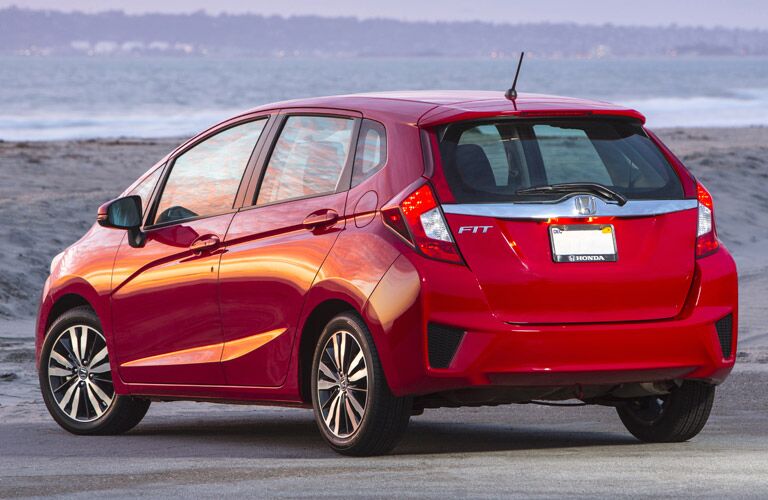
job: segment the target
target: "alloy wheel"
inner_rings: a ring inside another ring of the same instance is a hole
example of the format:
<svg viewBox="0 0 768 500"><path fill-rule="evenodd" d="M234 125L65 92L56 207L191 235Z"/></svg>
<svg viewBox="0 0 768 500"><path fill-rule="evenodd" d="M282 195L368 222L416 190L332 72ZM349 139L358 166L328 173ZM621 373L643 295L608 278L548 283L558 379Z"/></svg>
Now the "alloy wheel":
<svg viewBox="0 0 768 500"><path fill-rule="evenodd" d="M338 438L348 438L357 431L364 417L368 398L368 369L362 347L349 331L341 330L332 334L323 348L316 375L317 379L317 395L323 422L329 431Z"/></svg>
<svg viewBox="0 0 768 500"><path fill-rule="evenodd" d="M66 329L58 336L51 349L47 362L47 374L51 392L61 412L71 419L82 423L94 421L102 416L113 404L115 396L106 342L102 334L90 326L79 324Z"/></svg>

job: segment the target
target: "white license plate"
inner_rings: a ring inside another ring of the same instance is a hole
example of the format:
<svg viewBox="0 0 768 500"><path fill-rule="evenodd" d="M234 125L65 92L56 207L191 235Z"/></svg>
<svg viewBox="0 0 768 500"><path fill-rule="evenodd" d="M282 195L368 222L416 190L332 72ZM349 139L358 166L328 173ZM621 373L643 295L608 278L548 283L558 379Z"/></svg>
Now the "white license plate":
<svg viewBox="0 0 768 500"><path fill-rule="evenodd" d="M550 226L550 236L554 262L610 262L617 261L617 255L614 229L612 225L554 225Z"/></svg>

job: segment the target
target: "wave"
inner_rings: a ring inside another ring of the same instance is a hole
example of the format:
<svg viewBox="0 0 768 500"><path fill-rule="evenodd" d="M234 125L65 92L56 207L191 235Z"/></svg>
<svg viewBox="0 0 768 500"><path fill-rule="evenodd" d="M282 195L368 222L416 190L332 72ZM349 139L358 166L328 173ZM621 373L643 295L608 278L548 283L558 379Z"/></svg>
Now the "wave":
<svg viewBox="0 0 768 500"><path fill-rule="evenodd" d="M53 114L38 113L14 115L0 115L0 140L12 141L65 140L103 138L141 138L188 137L228 117L241 113L242 109L223 108L219 109L190 110L186 108L168 109L168 108L147 107L109 113L79 110L59 111ZM749 89L734 91L727 97L694 96L688 97L660 97L640 99L613 98L613 102L636 109L646 115L648 125L655 128L668 127L707 127L768 126L768 89Z"/></svg>
<svg viewBox="0 0 768 500"><path fill-rule="evenodd" d="M626 100L616 99L617 103L636 109L645 115L649 127L719 127L764 126L768 125L768 89L745 89L733 91L729 97L694 96L690 97L662 97L632 100Z"/></svg>
<svg viewBox="0 0 768 500"><path fill-rule="evenodd" d="M173 111L149 109L139 111L135 110L110 114L85 112L76 109L69 113L59 111L54 114L0 115L0 139L8 141L35 141L110 138L144 138L185 137L190 136L244 110L224 109L199 110L191 111L182 109Z"/></svg>

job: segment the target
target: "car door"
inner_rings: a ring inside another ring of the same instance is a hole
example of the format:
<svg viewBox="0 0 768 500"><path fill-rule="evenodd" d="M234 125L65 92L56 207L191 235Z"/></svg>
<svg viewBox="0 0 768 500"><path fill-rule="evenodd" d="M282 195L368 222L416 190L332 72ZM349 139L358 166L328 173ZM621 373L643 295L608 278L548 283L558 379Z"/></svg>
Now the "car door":
<svg viewBox="0 0 768 500"><path fill-rule="evenodd" d="M225 347L222 362L228 385L275 387L282 384L286 375L297 324L305 296L344 224L345 205L352 159L352 146L359 129L359 116L337 112L308 114L294 111L282 114L272 149L265 148L263 167L254 184L250 207L245 207L234 218L226 239L227 252L222 256L220 272L220 291Z"/></svg>
<svg viewBox="0 0 768 500"><path fill-rule="evenodd" d="M234 207L243 177L268 119L261 118L220 128L175 156L168 164L161 187L145 219L145 243L139 247L132 246L125 241L120 245L114 266L112 300L113 328L120 374L123 380L130 383L175 384L221 384L224 380L220 360L223 347L218 295L218 272L225 236L235 211Z"/></svg>

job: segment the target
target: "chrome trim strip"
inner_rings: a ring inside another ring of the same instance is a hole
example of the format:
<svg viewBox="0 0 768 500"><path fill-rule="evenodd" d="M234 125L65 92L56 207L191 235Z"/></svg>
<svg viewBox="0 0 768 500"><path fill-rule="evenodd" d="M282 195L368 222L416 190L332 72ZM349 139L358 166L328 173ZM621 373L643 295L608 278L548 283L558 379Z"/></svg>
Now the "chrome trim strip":
<svg viewBox="0 0 768 500"><path fill-rule="evenodd" d="M576 196L554 203L540 202L536 203L492 203L470 204L445 204L441 206L445 213L454 214L491 217L505 219L531 219L603 217L607 216L626 217L651 216L677 212L697 208L699 202L695 199L671 200L629 200L625 205L621 206L613 202L607 202L598 197L593 197L595 202L593 213L583 213L583 207L577 206Z"/></svg>

